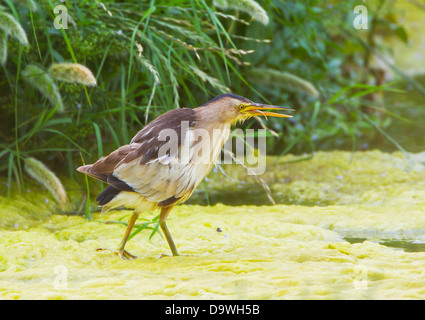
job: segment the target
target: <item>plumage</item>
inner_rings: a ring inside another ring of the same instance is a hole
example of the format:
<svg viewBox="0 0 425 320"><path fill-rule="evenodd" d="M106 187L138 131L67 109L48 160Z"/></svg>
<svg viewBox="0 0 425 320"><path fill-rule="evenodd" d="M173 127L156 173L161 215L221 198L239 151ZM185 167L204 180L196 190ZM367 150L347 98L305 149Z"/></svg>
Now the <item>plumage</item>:
<svg viewBox="0 0 425 320"><path fill-rule="evenodd" d="M122 191L117 189L112 186L109 186L103 190L96 199L100 206L104 206L105 205L118 195L118 194Z"/></svg>
<svg viewBox="0 0 425 320"><path fill-rule="evenodd" d="M134 257L125 251L124 247L132 227L140 213L162 207L159 222L174 255L178 254L165 222L168 215L174 205L187 200L202 180L210 171L230 133L230 126L238 120L244 120L256 114L256 109L277 108L272 106L258 105L247 99L233 94L223 94L194 109L184 108L171 110L159 116L138 132L128 144L120 147L91 165L79 166L78 171L109 184L96 199L102 207L102 213L120 206L124 206L135 210L119 249L119 255L123 258ZM259 115L267 115L262 110Z"/></svg>

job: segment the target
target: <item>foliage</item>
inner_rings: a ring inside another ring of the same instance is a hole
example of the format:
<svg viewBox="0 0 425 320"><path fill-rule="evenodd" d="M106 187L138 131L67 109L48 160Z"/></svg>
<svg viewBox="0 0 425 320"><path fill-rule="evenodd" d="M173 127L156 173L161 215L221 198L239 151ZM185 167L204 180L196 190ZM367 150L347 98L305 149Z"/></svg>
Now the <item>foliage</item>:
<svg viewBox="0 0 425 320"><path fill-rule="evenodd" d="M67 197L65 189L62 184L58 177L41 162L31 157L25 159L25 169L28 174L38 182L46 187L60 205L64 209L67 202Z"/></svg>
<svg viewBox="0 0 425 320"><path fill-rule="evenodd" d="M53 107L58 106L58 111L63 113L64 108L61 95L59 90L57 86L53 80L51 76L42 69L35 65L30 65L26 66L24 70L22 71L21 76L35 88L43 95L47 98Z"/></svg>
<svg viewBox="0 0 425 320"><path fill-rule="evenodd" d="M89 69L82 65L74 63L55 63L50 66L49 71L53 78L62 81L70 83L79 83L83 84L87 86L96 86L96 81L92 73Z"/></svg>
<svg viewBox="0 0 425 320"><path fill-rule="evenodd" d="M408 37L403 28L392 22L390 0L368 5L370 15L379 22L380 28L366 32L352 28L354 1L333 1L324 3L317 0L294 1L274 0L202 0L100 1L78 0L56 1L48 0L16 1L6 0L0 10L0 94L1 127L0 138L0 169L8 179L9 186L23 183L22 161L33 156L48 164L52 170L79 180L84 189L83 177L75 175L75 167L81 164L80 152L88 163L125 143L150 120L169 109L198 106L220 93L233 92L254 100L279 105L290 105L298 111L291 121L271 120L267 126L280 134L278 138L270 137L268 150L276 154L307 152L320 148L346 148L347 140L353 142L349 148L356 148L358 137L369 137L388 122L388 117L382 115L378 92L389 87L374 75L372 62L373 52L381 49L374 40L374 34L397 26L397 35L404 39ZM57 16L52 11L57 4L67 7L68 29L56 29L52 23ZM261 125L254 120L244 125L256 127Z"/></svg>
<svg viewBox="0 0 425 320"><path fill-rule="evenodd" d="M26 47L28 45L28 41L26 33L19 22L11 15L3 11L0 11L0 29L1 29L7 34L5 35L10 35L15 38L22 44Z"/></svg>
<svg viewBox="0 0 425 320"><path fill-rule="evenodd" d="M266 11L254 0L214 0L213 5L219 8L224 10L231 9L244 12L248 14L253 18L265 25L269 24L269 18Z"/></svg>

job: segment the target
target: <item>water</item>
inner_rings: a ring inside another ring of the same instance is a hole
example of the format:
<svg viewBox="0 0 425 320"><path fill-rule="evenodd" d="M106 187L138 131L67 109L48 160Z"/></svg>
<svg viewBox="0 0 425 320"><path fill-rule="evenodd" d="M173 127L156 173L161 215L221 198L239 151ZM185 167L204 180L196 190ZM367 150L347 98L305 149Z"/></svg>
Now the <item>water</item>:
<svg viewBox="0 0 425 320"><path fill-rule="evenodd" d="M406 252L425 252L425 243L423 242L417 242L417 240L413 239L380 239L382 240L374 241L382 245L397 249L400 249ZM364 243L362 242L369 240L366 238L360 238L344 237L344 240L348 242L353 244L356 243Z"/></svg>

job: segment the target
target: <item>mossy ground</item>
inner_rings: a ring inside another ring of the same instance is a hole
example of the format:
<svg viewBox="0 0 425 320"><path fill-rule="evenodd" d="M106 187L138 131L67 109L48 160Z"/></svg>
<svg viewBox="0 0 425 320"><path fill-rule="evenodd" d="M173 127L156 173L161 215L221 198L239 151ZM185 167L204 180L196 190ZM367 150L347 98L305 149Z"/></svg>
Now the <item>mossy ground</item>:
<svg viewBox="0 0 425 320"><path fill-rule="evenodd" d="M390 241L425 243L425 162L422 154L411 154L409 161L400 153L385 153L377 151L351 153L350 152L318 152L312 160L290 163L296 156L287 156L280 159L270 158L264 179L270 186L277 205L268 205L266 198L261 206L218 204L208 206L189 204L176 207L169 219L168 224L182 257L160 257L170 252L164 238L158 233L149 241L149 231L143 231L128 243L127 250L139 257L134 261L122 261L109 250L97 251L98 248L115 249L122 237L125 227L119 224L106 224L101 221L117 221L131 211L114 211L107 215L93 214L94 222L75 215L52 214L54 207L53 200L43 191L27 193L22 200L13 199L8 202L3 198L0 217L2 223L0 249L0 297L8 299L218 299L425 299L425 252L412 252L381 244ZM262 187L244 173L243 168L235 168L227 172L234 180L226 179L219 173L211 173L208 181L209 199L220 199L233 189L252 190L252 194L245 192L247 198L265 193ZM202 199L204 193L200 187L197 198ZM151 219L158 213L150 213L144 218ZM355 243L346 239L360 239Z"/></svg>

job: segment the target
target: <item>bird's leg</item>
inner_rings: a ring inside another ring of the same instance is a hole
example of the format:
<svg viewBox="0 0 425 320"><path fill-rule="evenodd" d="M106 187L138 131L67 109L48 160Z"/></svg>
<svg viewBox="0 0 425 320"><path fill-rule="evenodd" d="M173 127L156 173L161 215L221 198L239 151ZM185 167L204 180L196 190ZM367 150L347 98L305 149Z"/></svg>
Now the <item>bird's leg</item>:
<svg viewBox="0 0 425 320"><path fill-rule="evenodd" d="M169 245L172 252L173 256L177 256L179 255L176 247L173 240L170 232L166 224L166 220L174 205L166 207L162 208L160 213L159 222L161 229L163 232Z"/></svg>
<svg viewBox="0 0 425 320"><path fill-rule="evenodd" d="M118 248L118 252L117 253L120 258L124 260L129 260L137 258L137 257L129 253L125 250L124 249L125 246L132 229L139 215L140 214L134 213L133 213L129 220L128 225L123 238Z"/></svg>

